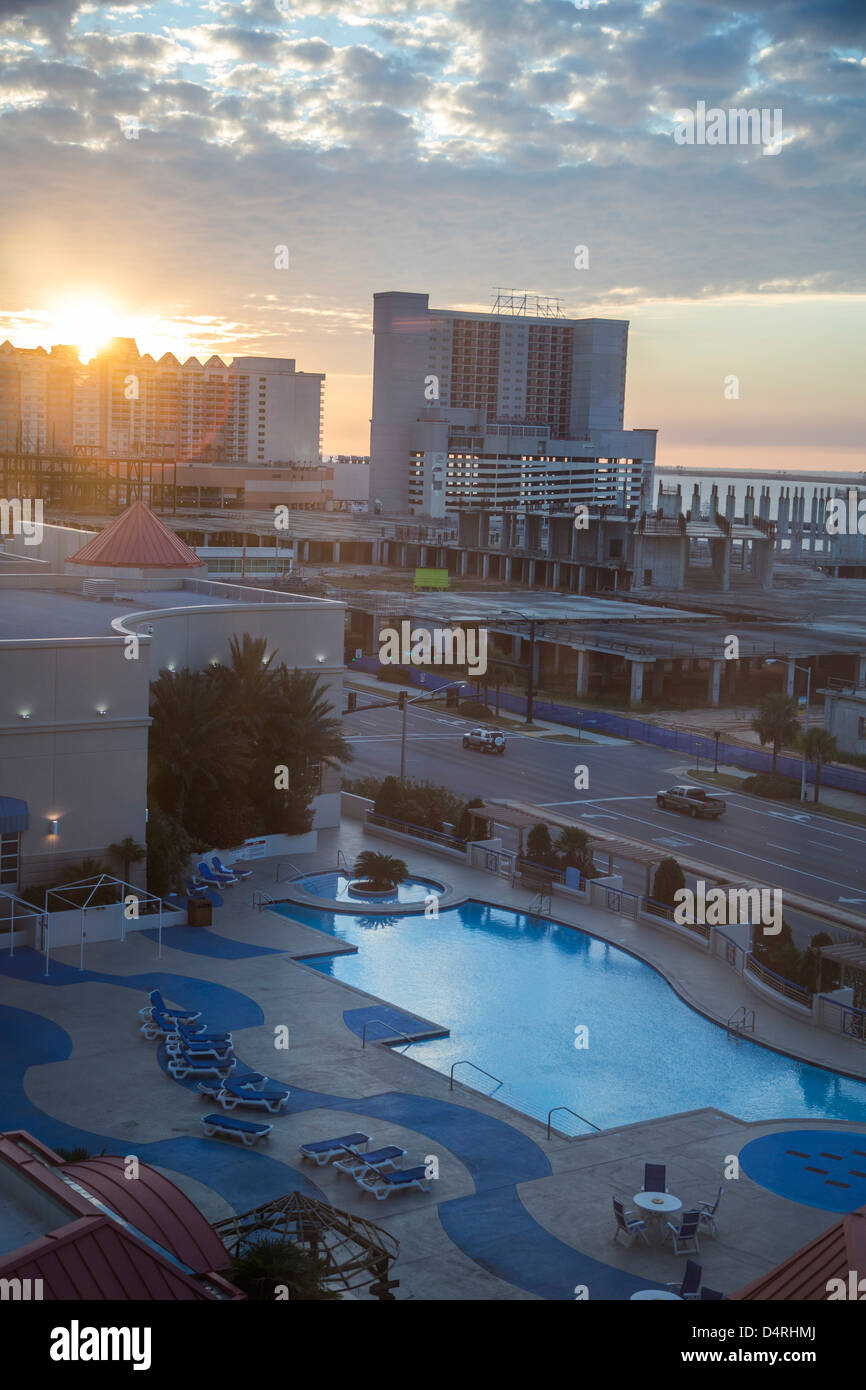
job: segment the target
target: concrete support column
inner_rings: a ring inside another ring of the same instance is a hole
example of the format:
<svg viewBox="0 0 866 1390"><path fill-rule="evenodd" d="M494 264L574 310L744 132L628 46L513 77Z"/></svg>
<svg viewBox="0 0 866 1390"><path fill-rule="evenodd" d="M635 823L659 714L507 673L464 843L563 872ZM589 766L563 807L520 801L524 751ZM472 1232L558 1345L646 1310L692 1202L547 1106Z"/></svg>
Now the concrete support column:
<svg viewBox="0 0 866 1390"><path fill-rule="evenodd" d="M551 580L550 587L554 589L559 589L560 585L560 579L561 567L560 562L557 561L552 563L551 570Z"/></svg>
<svg viewBox="0 0 866 1390"><path fill-rule="evenodd" d="M725 661L725 686L727 695L732 698L735 696L737 683L738 669L738 661L734 659Z"/></svg>
<svg viewBox="0 0 866 1390"><path fill-rule="evenodd" d="M521 658L521 653L522 639L520 635L515 635L512 639L512 661L519 662Z"/></svg>
<svg viewBox="0 0 866 1390"><path fill-rule="evenodd" d="M310 544L309 540L304 540L302 544L302 560L304 563L308 563L310 558Z"/></svg>
<svg viewBox="0 0 866 1390"><path fill-rule="evenodd" d="M506 583L510 583L512 575L512 558L510 555L504 557L503 564L503 578Z"/></svg>
<svg viewBox="0 0 866 1390"><path fill-rule="evenodd" d="M466 577L468 570L468 552L464 549L460 554L460 572L461 576Z"/></svg>
<svg viewBox="0 0 866 1390"><path fill-rule="evenodd" d="M528 572L527 581L528 585L532 587L535 585L536 569L536 560L531 558L528 562Z"/></svg>
<svg viewBox="0 0 866 1390"><path fill-rule="evenodd" d="M795 684L795 662L789 661L785 669L785 694L793 697Z"/></svg>
<svg viewBox="0 0 866 1390"><path fill-rule="evenodd" d="M584 697L588 694L591 654L587 649L578 649L577 654L578 661L577 670L576 693L578 697Z"/></svg>
<svg viewBox="0 0 866 1390"><path fill-rule="evenodd" d="M708 685L707 694L709 703L714 707L718 707L720 702L721 669L722 665L721 660L714 660L710 662L708 674Z"/></svg>
<svg viewBox="0 0 866 1390"><path fill-rule="evenodd" d="M408 568L408 546L404 543L400 548L400 568Z"/></svg>
<svg viewBox="0 0 866 1390"><path fill-rule="evenodd" d="M631 668L630 705L634 707L641 703L643 696L644 663L639 661L631 661Z"/></svg>
<svg viewBox="0 0 866 1390"><path fill-rule="evenodd" d="M484 552L482 556L482 578L486 580L489 576L490 568L490 556L488 552Z"/></svg>
<svg viewBox="0 0 866 1390"><path fill-rule="evenodd" d="M578 584L577 591L579 595L585 594L586 580L586 568L584 565L580 565L578 569Z"/></svg>
<svg viewBox="0 0 866 1390"><path fill-rule="evenodd" d="M856 682L856 687L859 689L866 687L866 653L857 655Z"/></svg>
<svg viewBox="0 0 866 1390"><path fill-rule="evenodd" d="M332 562L336 564L340 562L341 555L340 554L340 542L336 540L332 544Z"/></svg>
<svg viewBox="0 0 866 1390"><path fill-rule="evenodd" d="M559 673L562 649L558 643L551 644L552 650L552 670L555 675Z"/></svg>

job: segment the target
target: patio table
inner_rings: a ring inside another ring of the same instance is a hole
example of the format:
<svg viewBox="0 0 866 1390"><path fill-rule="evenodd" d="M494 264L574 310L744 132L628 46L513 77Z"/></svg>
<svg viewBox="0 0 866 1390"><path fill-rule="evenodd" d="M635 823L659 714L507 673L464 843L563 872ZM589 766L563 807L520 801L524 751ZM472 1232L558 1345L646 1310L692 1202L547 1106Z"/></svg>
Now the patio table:
<svg viewBox="0 0 866 1390"><path fill-rule="evenodd" d="M645 1217L648 1237L658 1244L662 1243L664 1236L664 1222L672 1216L682 1210L682 1201L673 1194L650 1191L642 1191L634 1195L633 1202Z"/></svg>
<svg viewBox="0 0 866 1390"><path fill-rule="evenodd" d="M644 1289L637 1291L630 1296L630 1301L655 1301L666 1300L683 1301L681 1296L670 1290L658 1289Z"/></svg>

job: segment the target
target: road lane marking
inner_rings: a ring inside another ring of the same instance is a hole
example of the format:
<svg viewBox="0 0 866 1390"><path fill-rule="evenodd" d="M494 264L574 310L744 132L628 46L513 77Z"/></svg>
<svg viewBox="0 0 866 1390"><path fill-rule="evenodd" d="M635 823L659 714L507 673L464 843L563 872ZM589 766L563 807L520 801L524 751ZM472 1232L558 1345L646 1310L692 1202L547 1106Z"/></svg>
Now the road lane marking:
<svg viewBox="0 0 866 1390"><path fill-rule="evenodd" d="M617 796L579 799L546 803L536 803L539 807L550 809L560 806L579 805L592 805L612 802L654 800L654 794L646 794L637 796Z"/></svg>
<svg viewBox="0 0 866 1390"><path fill-rule="evenodd" d="M799 856L801 852L794 850L787 846L777 844L773 842L766 842L768 846L776 848L784 852L793 854Z"/></svg>

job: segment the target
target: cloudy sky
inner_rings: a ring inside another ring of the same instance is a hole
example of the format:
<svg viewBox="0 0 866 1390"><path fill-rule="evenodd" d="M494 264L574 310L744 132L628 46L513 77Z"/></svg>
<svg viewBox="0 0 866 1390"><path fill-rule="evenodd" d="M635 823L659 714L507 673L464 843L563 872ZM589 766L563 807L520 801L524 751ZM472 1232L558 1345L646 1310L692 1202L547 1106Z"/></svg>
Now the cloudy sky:
<svg viewBox="0 0 866 1390"><path fill-rule="evenodd" d="M135 335L143 352L294 355L300 368L327 372L325 450L367 452L369 444L372 294L387 288L429 292L434 307L490 308L493 286L515 286L562 297L565 312L631 319L627 426L659 428L659 462L718 467L861 467L864 358L863 154L866 7L861 0L614 0L574 4L569 0L176 0L106 4L68 0L0 0L0 185L3 191L0 334L21 346L95 340L105 331ZM782 111L782 147L677 144L673 130L702 100L711 108L759 107ZM289 269L275 269L275 246L289 247ZM725 399L725 378L739 380L739 399ZM577 245L588 247L588 268L574 268Z"/></svg>

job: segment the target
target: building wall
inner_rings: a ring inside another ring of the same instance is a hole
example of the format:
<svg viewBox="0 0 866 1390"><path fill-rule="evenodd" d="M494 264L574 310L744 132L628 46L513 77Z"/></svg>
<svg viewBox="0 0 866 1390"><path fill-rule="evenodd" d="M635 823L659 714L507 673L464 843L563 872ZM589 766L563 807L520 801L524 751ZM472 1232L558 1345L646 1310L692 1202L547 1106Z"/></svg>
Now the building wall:
<svg viewBox="0 0 866 1390"><path fill-rule="evenodd" d="M840 752L866 755L866 691L855 693L825 693L824 726L828 733L836 738Z"/></svg>

